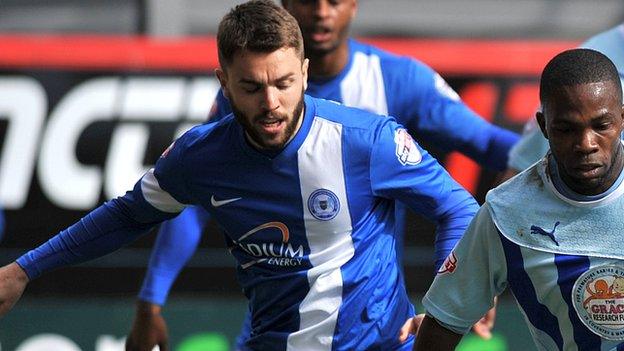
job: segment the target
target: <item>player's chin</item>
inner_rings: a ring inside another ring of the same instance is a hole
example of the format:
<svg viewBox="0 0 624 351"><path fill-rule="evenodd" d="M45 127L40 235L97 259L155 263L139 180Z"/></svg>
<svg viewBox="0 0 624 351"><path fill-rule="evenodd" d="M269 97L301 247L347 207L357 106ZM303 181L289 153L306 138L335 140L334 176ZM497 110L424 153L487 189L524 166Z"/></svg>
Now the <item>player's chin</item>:
<svg viewBox="0 0 624 351"><path fill-rule="evenodd" d="M261 145L263 149L273 151L277 151L282 150L286 143L286 138L281 135L278 136L268 137L266 137L266 136L262 138Z"/></svg>

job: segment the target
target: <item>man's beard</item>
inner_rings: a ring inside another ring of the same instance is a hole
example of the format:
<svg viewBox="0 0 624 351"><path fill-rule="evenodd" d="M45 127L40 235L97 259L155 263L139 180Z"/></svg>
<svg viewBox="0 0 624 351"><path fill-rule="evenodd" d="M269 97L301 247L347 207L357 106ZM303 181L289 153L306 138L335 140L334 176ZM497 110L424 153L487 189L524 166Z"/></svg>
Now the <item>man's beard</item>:
<svg viewBox="0 0 624 351"><path fill-rule="evenodd" d="M304 100L303 89L301 98L293 111L291 122L288 122L281 137L283 138L276 143L267 144L264 140L263 134L255 129L256 124L255 122L264 118L268 115L278 119L286 121L288 116L284 114L280 114L276 112L254 116L252 122L236 107L234 102L230 99L230 104L236 121L242 125L247 137L248 137L256 144L260 146L263 150L272 151L279 151L283 149L286 144L294 134L302 114L304 106Z"/></svg>

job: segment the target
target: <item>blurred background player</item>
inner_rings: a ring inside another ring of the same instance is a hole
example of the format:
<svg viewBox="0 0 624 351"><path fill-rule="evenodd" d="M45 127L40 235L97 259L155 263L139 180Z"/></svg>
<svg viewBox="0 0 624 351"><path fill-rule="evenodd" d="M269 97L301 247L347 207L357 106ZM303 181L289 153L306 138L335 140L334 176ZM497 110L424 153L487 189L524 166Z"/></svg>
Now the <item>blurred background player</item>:
<svg viewBox="0 0 624 351"><path fill-rule="evenodd" d="M459 151L487 168L499 171L506 169L508 151L518 138L517 134L488 123L467 107L441 76L422 63L411 58L399 57L353 39L349 37L349 26L357 11L357 0L316 0L310 1L286 0L281 3L297 20L302 31L306 56L310 61L308 86L306 93L312 96L336 101L383 115L390 115L407 128L410 134L418 141L428 143L447 151ZM186 210L174 220L164 223L158 236L140 294L136 319L130 334L130 340L166 340L166 325L160 314L160 306L164 304L172 284L182 268L190 258L198 245L203 228L209 217L206 212L198 208ZM219 91L209 121L216 121L231 112L228 100ZM404 233L405 207L399 204L397 210L397 246L400 258ZM236 342L240 345L249 332L248 317L244 329ZM489 327L480 326L477 331L486 338L489 334ZM434 266L439 267L442 260L438 260Z"/></svg>
<svg viewBox="0 0 624 351"><path fill-rule="evenodd" d="M395 202L399 200L437 224L437 252L446 256L467 227L479 206L470 194L455 182L433 157L415 143L406 130L391 118L304 95L307 84L308 60L304 58L302 38L296 20L282 8L267 0L242 3L229 12L220 23L217 40L221 68L215 71L225 95L229 98L233 113L219 121L194 128L173 143L130 192L95 209L80 221L0 270L0 315L6 313L19 298L29 280L51 269L94 258L115 250L149 230L156 224L176 215L188 205L200 205L211 213L223 229L229 250L238 262L238 278L250 302L253 331L245 346L256 350L353 350L376 349L407 350L411 345L401 345L396 338L403 321L414 315L400 272L395 250ZM139 349L151 349L151 345L140 345Z"/></svg>
<svg viewBox="0 0 624 351"><path fill-rule="evenodd" d="M491 298L509 287L522 310L538 350L621 350L624 340L624 329L621 323L624 312L619 306L624 305L624 255L620 247L624 224L621 213L624 205L624 150L620 135L624 127L624 109L622 105L622 87L616 67L605 55L591 49L575 49L561 53L551 60L543 71L540 84L540 101L544 111L535 113L540 129L549 142L550 150L546 156L523 173L488 193L486 201L451 255L456 263L455 271L439 273L422 301L428 313L418 333L416 350L452 350L461 337L490 305Z"/></svg>
<svg viewBox="0 0 624 351"><path fill-rule="evenodd" d="M527 168L540 159L545 155L548 149L548 142L544 137L539 128L535 119L530 119L525 126L523 134L520 140L511 150L509 156L508 169L503 177L508 178ZM590 48L601 52L610 58L617 68L621 80L624 79L624 23L598 34L585 41L580 47Z"/></svg>

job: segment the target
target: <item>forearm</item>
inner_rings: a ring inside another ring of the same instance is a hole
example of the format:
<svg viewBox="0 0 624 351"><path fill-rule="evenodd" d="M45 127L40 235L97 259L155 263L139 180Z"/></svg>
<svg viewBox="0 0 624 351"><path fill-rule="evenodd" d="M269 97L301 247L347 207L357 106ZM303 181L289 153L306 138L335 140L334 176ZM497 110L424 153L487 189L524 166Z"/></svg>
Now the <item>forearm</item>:
<svg viewBox="0 0 624 351"><path fill-rule="evenodd" d="M141 210L133 203L131 194L123 198L119 198L106 203L93 211L76 223L52 238L42 245L20 257L17 262L32 280L47 271L64 266L78 263L99 257L111 252L134 240L151 229L156 223L174 214L166 214L154 209L145 211L139 216L135 212Z"/></svg>
<svg viewBox="0 0 624 351"><path fill-rule="evenodd" d="M512 147L519 141L520 137L517 133L510 131L494 125L492 125L490 129L490 137L487 149L485 153L484 163L488 168L500 171L506 170L507 166L509 154Z"/></svg>
<svg viewBox="0 0 624 351"><path fill-rule="evenodd" d="M443 327L433 318L426 315L419 329L414 349L416 351L439 351L454 350L461 339L462 335L453 332Z"/></svg>
<svg viewBox="0 0 624 351"><path fill-rule="evenodd" d="M139 296L140 300L162 305L166 302L167 297L173 283L181 270L191 258L200 241L202 230L209 218L206 211L193 207L185 210L177 217L169 221L162 223L150 260L149 266Z"/></svg>
<svg viewBox="0 0 624 351"><path fill-rule="evenodd" d="M474 216L478 210L478 206L472 198L467 197L458 201L455 206L445 212L444 215L439 217L436 228L436 236L434 244L435 256L435 268L438 269L464 234ZM453 190L459 196L463 196L463 191L459 190Z"/></svg>

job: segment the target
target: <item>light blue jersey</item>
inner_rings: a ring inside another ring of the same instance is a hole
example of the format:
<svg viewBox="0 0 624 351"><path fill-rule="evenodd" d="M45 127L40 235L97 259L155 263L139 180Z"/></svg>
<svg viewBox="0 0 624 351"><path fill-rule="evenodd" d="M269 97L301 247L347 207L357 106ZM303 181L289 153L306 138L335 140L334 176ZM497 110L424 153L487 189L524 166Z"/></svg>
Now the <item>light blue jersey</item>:
<svg viewBox="0 0 624 351"><path fill-rule="evenodd" d="M548 140L543 136L535 118L532 118L526 123L521 139L511 150L509 154L508 167L520 171L526 169L545 155L549 148ZM601 33L589 39L581 45L581 47L593 49L605 54L615 65L618 71L624 88L624 24L621 24L611 29Z"/></svg>
<svg viewBox="0 0 624 351"><path fill-rule="evenodd" d="M161 157L153 170L147 172L131 193L106 204L42 246L21 257L18 262L32 279L47 269L96 256L109 251L148 229L155 223L171 217L190 205L200 206L210 213L223 230L230 251L237 261L238 280L250 302L251 334L244 347L255 350L409 350L411 341L401 345L397 339L400 326L415 313L405 290L395 252L394 221L395 201L400 201L437 224L437 246L448 247L459 239L478 207L474 199L450 177L437 161L415 143L405 129L389 118L306 96L304 117L300 130L281 152L271 157L257 151L245 140L244 131L231 114L218 122L195 127L177 140Z"/></svg>
<svg viewBox="0 0 624 351"><path fill-rule="evenodd" d="M558 177L552 157L548 157L489 193L483 206L460 241L439 272L423 301L428 314L435 318L444 326L458 333L465 333L491 306L493 298L509 287L517 301L538 349L542 350L617 351L624 350L624 254L621 248L621 235L624 231L624 220L621 214L624 209L624 186L622 173L613 186L603 194L589 197L573 193Z"/></svg>
<svg viewBox="0 0 624 351"><path fill-rule="evenodd" d="M313 96L335 101L382 115L392 115L418 140L429 142L444 150L462 152L488 168L502 170L506 167L508 151L518 138L516 134L493 125L482 119L466 106L440 75L424 64L411 58L400 57L354 40L349 40L349 63L337 76L322 80L309 79L306 93ZM139 296L142 300L160 304L164 303L175 278L194 251L200 240L202 225L209 218L205 213L199 222L197 217L201 210L187 210L175 219L166 223L159 234L150 262L146 278ZM211 113L210 121L217 121L232 111L227 100L220 90ZM404 207L399 204L396 213L398 248L402 247L403 227L405 213ZM436 253L436 265L440 264L444 258L443 251L439 249Z"/></svg>

